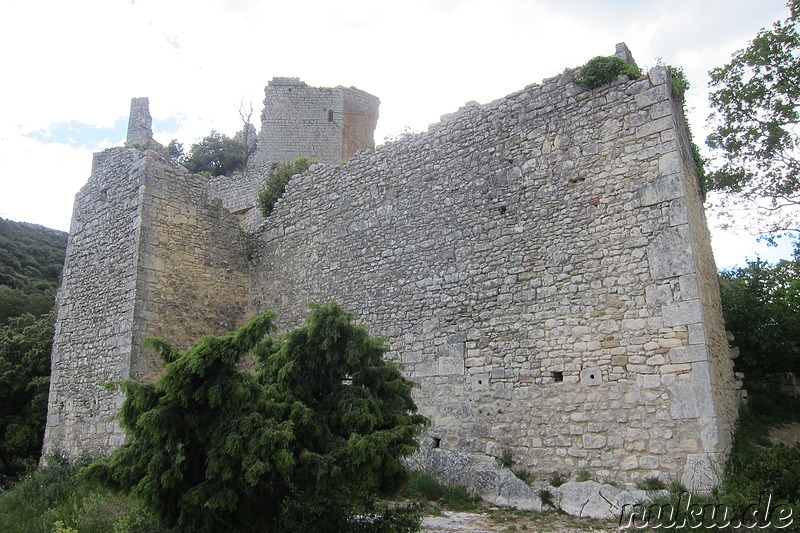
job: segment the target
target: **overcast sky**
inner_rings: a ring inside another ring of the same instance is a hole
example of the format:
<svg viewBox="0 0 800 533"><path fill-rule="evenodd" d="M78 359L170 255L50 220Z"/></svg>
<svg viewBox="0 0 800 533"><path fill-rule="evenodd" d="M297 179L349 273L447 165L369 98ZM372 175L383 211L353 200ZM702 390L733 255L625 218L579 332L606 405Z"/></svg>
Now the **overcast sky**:
<svg viewBox="0 0 800 533"><path fill-rule="evenodd" d="M252 104L257 117L261 110L264 86L274 76L297 76L313 86L355 86L381 98L376 142L408 129L418 132L470 100L488 102L600 55L613 55L615 43L626 42L640 66L652 67L658 59L684 68L693 86L688 96L689 118L699 145L706 137L708 69L724 64L735 50L743 48L759 29L788 16L785 0L409 0L390 2L378 0L28 0L2 3L0 123L0 217L68 230L74 195L89 177L92 153L124 142L131 96L149 96L156 140L165 144L174 137L188 146L214 129L230 135L240 128L239 103ZM743 262L745 256L777 257L749 236L714 231L713 247L720 268Z"/></svg>

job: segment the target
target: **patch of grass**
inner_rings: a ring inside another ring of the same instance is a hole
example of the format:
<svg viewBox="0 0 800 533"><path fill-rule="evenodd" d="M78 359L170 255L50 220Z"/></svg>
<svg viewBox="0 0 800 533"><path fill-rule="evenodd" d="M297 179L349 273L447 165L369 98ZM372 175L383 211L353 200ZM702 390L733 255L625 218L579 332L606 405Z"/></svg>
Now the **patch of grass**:
<svg viewBox="0 0 800 533"><path fill-rule="evenodd" d="M539 500L540 499L543 506L547 506L556 509L557 507L554 500L553 495L549 490L543 488L538 491Z"/></svg>
<svg viewBox="0 0 800 533"><path fill-rule="evenodd" d="M535 474L528 470L520 468L521 469L516 469L512 470L515 476L530 486L535 480Z"/></svg>
<svg viewBox="0 0 800 533"><path fill-rule="evenodd" d="M499 467L506 468L511 468L515 463L515 459L514 461L513 455L510 450L507 449L502 452L500 456L496 458L497 463Z"/></svg>
<svg viewBox="0 0 800 533"><path fill-rule="evenodd" d="M665 483L657 477L648 477L643 480L636 483L637 488L641 490L650 491L656 491L665 489L666 487Z"/></svg>
<svg viewBox="0 0 800 533"><path fill-rule="evenodd" d="M593 477L590 471L586 469L582 469L577 472L576 477L577 481L581 482L586 481L593 479Z"/></svg>
<svg viewBox="0 0 800 533"><path fill-rule="evenodd" d="M549 484L554 487L558 487L564 484L568 480L567 476L564 475L559 472L553 472L550 476L548 480Z"/></svg>
<svg viewBox="0 0 800 533"><path fill-rule="evenodd" d="M55 531L67 532L76 530L82 533L157 533L165 531L158 524L155 518L144 511L136 500L129 496L115 492L96 484L80 480L76 474L88 461L80 461L74 464L56 457L48 458L47 465L39 468L24 478L10 490L0 493L0 531L7 533L51 533ZM126 523L132 526L125 528Z"/></svg>
<svg viewBox="0 0 800 533"><path fill-rule="evenodd" d="M471 495L464 486L452 487L444 485L428 474L416 471L411 471L405 484L396 496L406 499L424 502L433 502L451 511L470 511L478 508L480 499Z"/></svg>

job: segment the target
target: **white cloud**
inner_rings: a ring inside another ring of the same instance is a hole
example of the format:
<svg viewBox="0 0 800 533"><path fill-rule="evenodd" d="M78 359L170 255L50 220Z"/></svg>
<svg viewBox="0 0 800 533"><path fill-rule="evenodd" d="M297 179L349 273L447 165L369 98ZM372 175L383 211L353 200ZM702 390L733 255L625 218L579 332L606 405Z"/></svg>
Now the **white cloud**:
<svg viewBox="0 0 800 533"><path fill-rule="evenodd" d="M88 176L91 159L82 149L65 146L38 146L24 135L70 121L108 128L127 114L131 96L150 96L151 112L158 119L177 118L179 125L171 131L155 131L156 138L165 143L175 136L187 145L214 129L232 135L240 126L237 108L240 101L251 102L260 114L264 86L273 76L298 76L314 86L353 85L382 98L376 141L407 126L418 131L472 99L484 103L583 63L594 56L613 53L615 42L626 41L640 65L652 65L658 55L670 64L683 65L694 87L688 96L695 136L702 142L706 108L706 71L723 63L761 28L788 14L784 0L633 1L557 0L408 0L403 2L296 0L292 2L272 0L47 0L35 2L9 2L0 7L0 14L7 23L0 38L3 54L0 63L7 81L0 90L0 138L4 139L0 160L15 172L2 177L1 215L65 228L70 217L73 195ZM61 191L50 206L35 200L43 189ZM20 171L30 178L14 184Z"/></svg>

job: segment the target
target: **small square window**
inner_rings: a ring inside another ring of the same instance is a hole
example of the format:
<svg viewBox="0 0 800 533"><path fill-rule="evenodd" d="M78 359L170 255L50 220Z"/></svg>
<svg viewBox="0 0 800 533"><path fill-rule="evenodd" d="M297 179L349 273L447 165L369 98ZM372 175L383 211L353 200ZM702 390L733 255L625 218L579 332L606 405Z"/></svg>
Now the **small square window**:
<svg viewBox="0 0 800 533"><path fill-rule="evenodd" d="M552 373L554 381L555 382L563 382L563 372L559 371L556 371Z"/></svg>

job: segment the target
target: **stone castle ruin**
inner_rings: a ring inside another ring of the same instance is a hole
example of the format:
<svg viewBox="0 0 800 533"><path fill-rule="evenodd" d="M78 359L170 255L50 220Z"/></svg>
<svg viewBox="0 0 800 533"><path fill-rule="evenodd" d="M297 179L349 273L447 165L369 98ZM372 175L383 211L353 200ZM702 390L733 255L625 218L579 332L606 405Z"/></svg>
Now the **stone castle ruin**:
<svg viewBox="0 0 800 533"><path fill-rule="evenodd" d="M124 398L101 387L105 382L124 379L151 380L162 370L156 356L141 348L143 338L158 335L186 348L207 333L225 333L265 310L276 309L283 330L299 325L307 314L306 303L336 301L357 314L373 333L388 338L389 356L417 383L416 402L433 423L415 460L446 478L484 490L489 482L469 469L510 455L518 467L546 475L589 470L595 476L624 483L655 476L680 480L689 488L707 488L714 480L713 469L728 453L740 395L724 331L716 272L682 105L672 93L668 70L659 66L635 81L624 78L590 91L574 84L575 69L484 105L471 103L422 132L372 150L372 134L378 115L378 99L355 88L313 88L295 78L276 78L268 84L257 155L243 175L206 179L168 161L153 150L114 148L95 154L90 178L76 198L58 307L44 453L59 451L71 456L114 449L126 438L113 418ZM263 220L256 206L256 193L269 166L304 155L321 162L293 179L271 215ZM136 144L153 139L145 100L134 100L131 122Z"/></svg>

